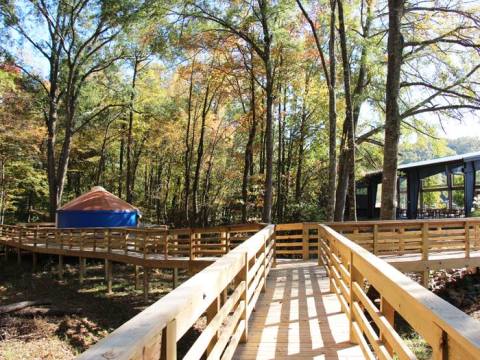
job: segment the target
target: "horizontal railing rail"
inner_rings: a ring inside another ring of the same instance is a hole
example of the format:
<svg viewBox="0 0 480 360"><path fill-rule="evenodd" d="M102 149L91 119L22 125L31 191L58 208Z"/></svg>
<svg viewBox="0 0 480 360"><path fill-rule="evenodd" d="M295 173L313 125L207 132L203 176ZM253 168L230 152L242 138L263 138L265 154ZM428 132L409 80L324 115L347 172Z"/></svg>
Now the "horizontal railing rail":
<svg viewBox="0 0 480 360"><path fill-rule="evenodd" d="M246 341L248 334L248 320L251 315L261 291L265 289L267 276L274 263L274 225L268 225L232 250L223 256L117 329L108 336L79 356L79 359L155 359L162 358L171 360L177 358L177 343L188 330L204 315L207 319L207 324L201 334L183 356L187 359L199 359L204 357L214 359L231 359L239 341Z"/></svg>
<svg viewBox="0 0 480 360"><path fill-rule="evenodd" d="M395 359L416 359L415 355L395 330L395 316L396 312L432 347L433 359L480 359L480 323L398 271L393 267L364 248L327 226L319 224L319 262L325 266L330 279L331 290L337 294L343 310L349 318L351 339L360 345L366 358ZM379 293L380 303L378 306L367 294L368 287L372 287Z"/></svg>

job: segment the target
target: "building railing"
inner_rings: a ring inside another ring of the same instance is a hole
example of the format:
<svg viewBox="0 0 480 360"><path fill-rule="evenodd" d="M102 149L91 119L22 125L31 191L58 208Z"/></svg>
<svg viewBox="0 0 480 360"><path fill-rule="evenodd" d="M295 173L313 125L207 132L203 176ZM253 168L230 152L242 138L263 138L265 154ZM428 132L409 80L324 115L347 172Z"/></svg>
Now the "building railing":
<svg viewBox="0 0 480 360"><path fill-rule="evenodd" d="M416 357L396 331L394 323L396 312L432 347L433 359L480 359L480 323L409 278L384 261L354 242L327 226L319 225L319 263L324 264L330 279L331 290L337 294L343 310L349 318L351 340L359 344L366 358L395 359L415 359ZM380 305L375 304L367 295L368 287L373 287L380 295Z"/></svg>
<svg viewBox="0 0 480 360"><path fill-rule="evenodd" d="M165 296L117 329L107 337L79 356L79 359L155 359L162 358L171 360L177 358L177 343L188 330L206 313L207 326L186 353L182 354L184 359L216 358L231 359L239 341L247 342L248 332L248 322L260 294L265 289L267 276L274 263L274 225L268 225Z"/></svg>

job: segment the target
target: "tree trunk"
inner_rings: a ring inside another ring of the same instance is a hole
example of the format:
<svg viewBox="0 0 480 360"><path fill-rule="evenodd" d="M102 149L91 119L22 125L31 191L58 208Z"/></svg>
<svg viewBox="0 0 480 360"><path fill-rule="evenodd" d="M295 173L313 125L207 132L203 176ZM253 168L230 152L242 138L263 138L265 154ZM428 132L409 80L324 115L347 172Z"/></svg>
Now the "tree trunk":
<svg viewBox="0 0 480 360"><path fill-rule="evenodd" d="M398 147L400 136L400 127L401 121L398 104L400 84L400 78L403 48L404 43L401 31L401 20L403 16L404 6L404 0L388 0L389 12L389 18L388 41L387 49L388 53L387 78L386 87L386 111L385 134L382 187L380 219L396 219L396 194L398 151Z"/></svg>
<svg viewBox="0 0 480 360"><path fill-rule="evenodd" d="M126 126L122 125L121 132L121 136L120 147L119 152L120 150L119 157L119 169L118 188L118 197L122 199L123 185L123 168L124 158L125 138L125 127Z"/></svg>
<svg viewBox="0 0 480 360"><path fill-rule="evenodd" d="M266 80L265 90L266 94L266 113L265 136L265 159L266 171L264 189L263 209L262 216L262 221L266 223L271 223L272 219L273 180L273 127L274 75L273 66L271 56L271 50L272 36L269 30L268 19L269 15L266 0L258 0L263 33L263 55L262 59L264 63Z"/></svg>
<svg viewBox="0 0 480 360"><path fill-rule="evenodd" d="M210 84L207 85L205 92L203 106L202 110L199 140L197 148L197 156L196 163L193 186L192 187L192 223L196 224L198 212L198 189L200 177L200 172L203 158L204 146L204 142L206 123L206 117L207 117L212 99L209 100L210 92Z"/></svg>
<svg viewBox="0 0 480 360"><path fill-rule="evenodd" d="M336 153L336 123L337 119L336 108L336 70L335 47L335 29L336 17L335 12L336 4L336 0L330 0L330 5L331 9L330 16L330 27L329 50L329 57L330 61L329 68L329 78L330 80L328 92L329 100L329 153L328 188L327 221L333 221L334 217L336 181L337 168Z"/></svg>
<svg viewBox="0 0 480 360"><path fill-rule="evenodd" d="M190 144L190 129L192 125L192 113L193 91L193 77L195 61L195 57L192 62L190 77L189 91L187 117L187 126L185 138L185 144L186 148L185 152L184 165L185 171L184 175L185 179L184 190L184 201L183 205L185 219L188 223L189 219L189 209L190 187L190 177L191 159L192 147ZM193 139L192 144L193 146Z"/></svg>
<svg viewBox="0 0 480 360"><path fill-rule="evenodd" d="M132 182L132 155L133 133L134 106L135 99L135 95L136 81L138 72L139 60L135 54L134 62L132 79L130 100L129 117L127 137L126 162L126 201L130 203L132 202L133 195Z"/></svg>
<svg viewBox="0 0 480 360"><path fill-rule="evenodd" d="M350 83L350 67L347 48L346 35L343 8L343 0L337 0L338 8L339 30L341 50L343 70L346 114L345 115L345 122L347 125L346 140L345 142L347 155L346 158L348 162L348 169L343 171L344 172L340 175L344 177L342 181L347 183L347 188L350 195L349 202L349 210L350 220L356 220L356 207L355 184L355 126L353 116L353 110ZM337 196L336 201L340 200L340 202L345 208L346 192L341 188L341 199ZM343 214L336 214L335 215L340 215L340 219L335 220L343 220ZM348 175L344 174L348 171Z"/></svg>
<svg viewBox="0 0 480 360"><path fill-rule="evenodd" d="M245 150L244 163L244 167L242 183L242 222L247 223L248 192L249 178L249 172L251 171L253 159L253 144L255 139L256 131L256 105L255 86L255 82L253 70L253 61L252 63L250 75L250 89L251 93L250 100L250 104L251 120L248 139L247 144Z"/></svg>

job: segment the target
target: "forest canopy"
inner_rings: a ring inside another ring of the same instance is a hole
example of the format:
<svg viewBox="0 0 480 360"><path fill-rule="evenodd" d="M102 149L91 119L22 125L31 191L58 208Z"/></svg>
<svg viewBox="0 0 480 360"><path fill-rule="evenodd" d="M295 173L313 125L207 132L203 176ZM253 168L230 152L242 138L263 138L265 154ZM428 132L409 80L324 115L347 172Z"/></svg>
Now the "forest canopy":
<svg viewBox="0 0 480 360"><path fill-rule="evenodd" d="M374 170L383 169L382 218L393 217L397 164L480 150L479 137L446 139L442 127L445 121L472 121L480 116L480 7L476 1L276 0L194 1L0 0L0 223L53 220L58 207L98 184L141 209L144 223L183 225L202 225L257 221L275 222L355 219L355 180Z"/></svg>

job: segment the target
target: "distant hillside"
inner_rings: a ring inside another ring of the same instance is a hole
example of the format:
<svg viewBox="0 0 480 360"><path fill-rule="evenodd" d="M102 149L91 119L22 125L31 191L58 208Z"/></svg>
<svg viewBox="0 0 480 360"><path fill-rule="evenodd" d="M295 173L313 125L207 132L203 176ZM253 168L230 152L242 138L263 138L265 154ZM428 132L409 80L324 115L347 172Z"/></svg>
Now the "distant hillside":
<svg viewBox="0 0 480 360"><path fill-rule="evenodd" d="M451 149L457 154L463 154L471 152L480 151L480 136L470 137L461 137L454 139L449 139L447 146Z"/></svg>

